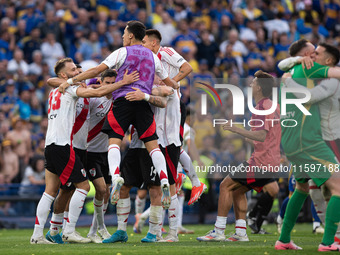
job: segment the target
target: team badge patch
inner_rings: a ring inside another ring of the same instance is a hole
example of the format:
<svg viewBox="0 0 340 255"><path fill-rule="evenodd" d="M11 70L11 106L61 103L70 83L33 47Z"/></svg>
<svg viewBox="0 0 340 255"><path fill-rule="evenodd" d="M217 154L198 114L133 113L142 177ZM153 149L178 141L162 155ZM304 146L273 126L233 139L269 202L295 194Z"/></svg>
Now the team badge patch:
<svg viewBox="0 0 340 255"><path fill-rule="evenodd" d="M84 177L86 177L86 173L85 169L81 169L81 172Z"/></svg>
<svg viewBox="0 0 340 255"><path fill-rule="evenodd" d="M72 182L67 182L66 185L68 187L70 187L72 184Z"/></svg>
<svg viewBox="0 0 340 255"><path fill-rule="evenodd" d="M95 177L96 175L96 170L97 169L93 168L89 170L89 172L92 177Z"/></svg>

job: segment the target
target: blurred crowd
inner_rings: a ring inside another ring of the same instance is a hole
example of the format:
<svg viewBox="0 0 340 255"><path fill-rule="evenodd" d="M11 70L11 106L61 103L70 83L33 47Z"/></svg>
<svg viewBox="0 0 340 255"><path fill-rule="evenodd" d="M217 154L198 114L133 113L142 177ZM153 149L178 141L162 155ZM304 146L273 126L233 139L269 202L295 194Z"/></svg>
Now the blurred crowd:
<svg viewBox="0 0 340 255"><path fill-rule="evenodd" d="M163 36L162 45L171 46L191 64L194 70L190 77L181 83L182 100L196 110L196 115L190 123L195 127L197 148L214 163L235 165L244 160L251 149L240 136L212 128L210 118L236 118L231 114L233 100L229 93L222 94L223 106L217 108L209 107L208 118L201 116L199 107L189 99L196 94L193 90L196 82L214 84L216 78L226 80L245 89L255 72L260 69L278 77L282 74L277 67L277 63L288 56L288 47L294 41L302 37L306 38L316 45L322 41L338 46L340 42L340 1L336 0L317 1L311 0L168 0L161 1L151 0L100 0L96 1L74 0L39 1L25 0L0 0L0 141L1 145L0 158L0 184L6 183L41 184L44 179L36 160L43 155L45 134L47 127L47 102L49 89L45 81L54 75L53 66L58 59L69 56L85 70L98 64L112 52L122 46L122 32L128 20L141 20L146 27L158 29Z"/></svg>

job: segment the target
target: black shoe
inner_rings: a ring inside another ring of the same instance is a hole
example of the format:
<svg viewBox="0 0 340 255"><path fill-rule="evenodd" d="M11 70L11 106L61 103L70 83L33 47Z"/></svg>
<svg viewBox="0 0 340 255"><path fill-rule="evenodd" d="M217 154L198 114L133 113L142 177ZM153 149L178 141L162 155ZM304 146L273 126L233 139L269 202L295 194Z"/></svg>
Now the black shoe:
<svg viewBox="0 0 340 255"><path fill-rule="evenodd" d="M261 234L263 235L268 234L272 234L268 232L263 229L261 229L257 232L253 231L250 233L255 234Z"/></svg>
<svg viewBox="0 0 340 255"><path fill-rule="evenodd" d="M252 232L250 233L254 234L258 234L259 232L256 222L254 220L254 223L249 225L248 225L250 229L251 227Z"/></svg>

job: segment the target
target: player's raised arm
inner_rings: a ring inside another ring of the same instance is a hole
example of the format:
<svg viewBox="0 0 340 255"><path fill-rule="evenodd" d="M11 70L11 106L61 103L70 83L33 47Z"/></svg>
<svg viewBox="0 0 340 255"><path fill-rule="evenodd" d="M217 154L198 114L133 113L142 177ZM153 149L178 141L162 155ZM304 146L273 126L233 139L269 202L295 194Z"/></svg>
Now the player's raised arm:
<svg viewBox="0 0 340 255"><path fill-rule="evenodd" d="M89 97L101 97L113 92L114 91L120 88L125 85L130 84L139 80L139 72L135 71L130 74L128 74L128 70L127 69L122 80L118 82L111 84L113 85L102 86L98 89L86 88L79 87L77 90L77 96L82 97L88 98Z"/></svg>
<svg viewBox="0 0 340 255"><path fill-rule="evenodd" d="M263 142L265 141L266 137L268 131L264 129L255 131L251 131L247 130L234 126L230 125L230 123L226 123L228 124L223 125L223 130L228 130L234 133L236 133L244 137L248 138L252 140Z"/></svg>

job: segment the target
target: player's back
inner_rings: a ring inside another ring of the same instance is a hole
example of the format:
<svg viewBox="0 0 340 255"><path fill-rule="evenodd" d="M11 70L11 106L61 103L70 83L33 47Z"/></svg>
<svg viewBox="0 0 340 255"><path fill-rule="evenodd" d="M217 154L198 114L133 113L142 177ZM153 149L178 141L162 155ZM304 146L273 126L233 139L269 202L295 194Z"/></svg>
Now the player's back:
<svg viewBox="0 0 340 255"><path fill-rule="evenodd" d="M281 117L282 120L286 119L285 123L282 127L282 143L284 150L287 155L292 155L300 152L310 147L315 146L323 141L321 131L320 116L318 107L316 104L312 105L305 104L303 105L312 115L305 115L295 104L286 104L287 115ZM294 80L298 83L308 88L314 88L315 79L318 79L327 77L329 67L324 66L314 63L314 66L310 69L303 68L302 65L295 65L290 71ZM286 99L296 99L296 97L291 93L286 93ZM293 119L295 121L289 121L289 119Z"/></svg>
<svg viewBox="0 0 340 255"><path fill-rule="evenodd" d="M58 88L52 90L49 95L48 121L48 127L46 137L45 146L52 144L58 145L62 146L67 144L71 145L71 135L75 118L76 110L76 102L78 98L76 94L77 86L72 86L66 89L65 94L61 94L58 90Z"/></svg>
<svg viewBox="0 0 340 255"><path fill-rule="evenodd" d="M340 85L339 80L335 79L329 79L321 81L323 84L317 86L323 86L325 90L330 90L334 93L329 97L324 100L320 101L319 106L321 121L321 126L323 139L327 141L331 141L335 140L340 139L340 131L339 127L340 119Z"/></svg>
<svg viewBox="0 0 340 255"><path fill-rule="evenodd" d="M127 69L130 73L136 70L139 72L139 80L131 84L122 87L113 92L113 98L116 99L120 97L124 97L128 92L134 91L131 87L139 88L142 92L146 93L151 94L152 87L154 79L155 71L155 66L154 55L152 51L146 48L141 45L134 45L125 47L127 52L126 58L122 66L118 70L118 74L116 79L116 83L117 82L123 79L124 74Z"/></svg>

